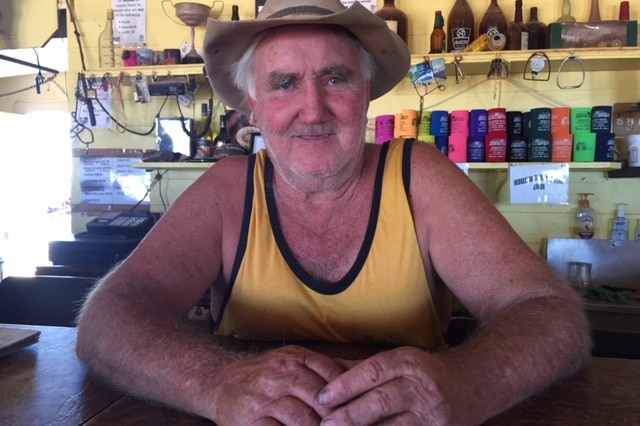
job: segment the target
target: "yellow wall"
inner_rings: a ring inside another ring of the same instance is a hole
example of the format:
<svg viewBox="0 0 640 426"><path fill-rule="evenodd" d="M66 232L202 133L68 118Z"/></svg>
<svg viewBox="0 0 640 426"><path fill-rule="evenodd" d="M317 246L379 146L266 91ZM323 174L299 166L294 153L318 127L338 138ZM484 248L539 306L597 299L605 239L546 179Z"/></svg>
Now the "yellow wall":
<svg viewBox="0 0 640 426"><path fill-rule="evenodd" d="M468 67L462 62L463 72L470 74L457 86L450 75L444 91L431 93L425 97L425 109L465 109L501 106L511 110L525 110L539 106L551 106L545 98L570 106L612 105L618 102L636 102L640 96L640 80L639 65L631 70L620 71L587 69L588 73L584 86L575 90L561 90L556 86L554 72L548 82L524 82L519 73L513 72L510 77L530 88L526 93L508 82L502 82L499 96L495 96L495 82L478 83L486 79L487 65L484 71L481 66ZM608 220L614 216L616 202L628 202L628 215L633 225L640 216L639 179L608 179L603 171L586 171L572 172L570 184L571 206L538 206L509 204L504 172L489 172L471 171L470 176L495 203L529 245L541 254L543 239L548 236L569 237L570 212L577 199L576 193L586 191L596 193L591 198L593 206L599 214L600 225L596 233L597 238L608 238ZM409 46L415 61L427 53L435 9L441 9L446 19L453 1L431 3L420 0L396 0L396 5L409 15ZM97 66L97 41L105 20L105 10L110 4L110 0L75 0L75 8L89 75ZM188 28L171 21L162 10L162 1L148 2L147 35L149 47L156 49L179 46L190 38ZM410 82L406 79L388 95L371 103L370 119L378 115L397 112L406 108L418 109L419 99ZM114 102L114 112L118 118L137 131L149 130L162 101L162 98L152 98L152 103L138 104L128 101L123 112ZM144 137L136 136L112 130L95 130L96 141L92 148L129 148L152 149L156 146L154 134ZM75 78L82 67L78 47L72 32L73 27L69 24L69 39L70 53L69 76L70 110L74 107ZM538 6L540 19L544 22L552 22L560 15L562 0L525 1L525 23L529 18L528 7ZM617 19L619 0L599 0L602 19ZM585 21L589 12L588 1L573 1L572 14L580 21ZM182 110L186 116L198 117L197 105L208 98L208 89L202 87L193 106ZM241 20L253 18L254 1L238 0ZM489 0L469 0L478 22ZM169 102L163 111L163 116L177 116L178 112L174 102ZM513 1L502 1L501 5L510 18L513 14ZM73 222L76 231L87 221L86 217L76 215ZM230 20L231 3L227 3L219 19ZM196 45L201 46L204 27L198 27L196 35ZM631 7L631 19L640 20L640 8ZM74 203L80 198L77 186L71 196ZM480 85L458 97L453 98L476 83ZM163 179L164 188L171 187L170 179ZM468 206L469 216L473 219L473 206ZM130 87L126 87L125 95L130 96ZM175 187L181 188L185 185L176 183Z"/></svg>

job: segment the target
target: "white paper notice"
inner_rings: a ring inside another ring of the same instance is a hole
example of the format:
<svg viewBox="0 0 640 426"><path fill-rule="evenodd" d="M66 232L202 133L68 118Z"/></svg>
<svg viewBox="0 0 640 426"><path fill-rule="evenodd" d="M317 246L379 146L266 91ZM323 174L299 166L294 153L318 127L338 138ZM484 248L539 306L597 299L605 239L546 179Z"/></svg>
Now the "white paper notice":
<svg viewBox="0 0 640 426"><path fill-rule="evenodd" d="M510 202L513 204L546 204L569 205L568 185L569 177L569 164L565 163L559 163L557 164L531 165L519 165L510 164L509 169L510 193Z"/></svg>
<svg viewBox="0 0 640 426"><path fill-rule="evenodd" d="M134 205L144 197L142 204L149 204L149 199L147 194L150 178L149 172L131 167L131 163L140 162L140 158L116 157L80 157L80 183L82 195L81 202L88 204L129 205Z"/></svg>
<svg viewBox="0 0 640 426"><path fill-rule="evenodd" d="M77 121L90 128L112 128L112 121L110 117L112 114L112 96L111 91L108 87L106 90L101 87L95 87L97 99L99 103L95 100L92 100L93 111L96 121L96 126L91 126L90 117L88 106L85 102L79 102L78 109Z"/></svg>
<svg viewBox="0 0 640 426"><path fill-rule="evenodd" d="M138 46L146 44L146 0L112 0L112 7L114 10L114 24L123 39L124 46Z"/></svg>

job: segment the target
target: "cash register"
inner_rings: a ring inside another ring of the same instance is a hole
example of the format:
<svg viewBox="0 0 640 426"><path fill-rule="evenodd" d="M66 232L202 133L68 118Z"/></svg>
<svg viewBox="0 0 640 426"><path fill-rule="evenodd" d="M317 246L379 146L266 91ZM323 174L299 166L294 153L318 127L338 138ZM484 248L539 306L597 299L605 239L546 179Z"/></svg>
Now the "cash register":
<svg viewBox="0 0 640 426"><path fill-rule="evenodd" d="M49 260L53 262L51 266L40 266L36 268L36 275L55 275L100 277L104 275L115 265L126 258L139 243L156 222L157 216L146 212L109 212L96 217L86 225L87 231L73 235L70 239L49 242Z"/></svg>

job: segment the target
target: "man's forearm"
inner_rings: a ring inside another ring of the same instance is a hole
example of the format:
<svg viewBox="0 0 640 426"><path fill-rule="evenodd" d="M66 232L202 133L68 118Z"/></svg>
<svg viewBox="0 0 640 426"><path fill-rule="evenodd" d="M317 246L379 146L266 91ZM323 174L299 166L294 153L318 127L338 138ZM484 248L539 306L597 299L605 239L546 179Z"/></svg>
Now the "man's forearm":
<svg viewBox="0 0 640 426"><path fill-rule="evenodd" d="M470 411L485 420L510 407L527 397L542 390L562 377L574 373L589 356L591 346L588 324L579 304L556 297L540 297L512 306L498 317L488 320L468 342L445 353L444 358L456 378L464 403L472 406Z"/></svg>
<svg viewBox="0 0 640 426"><path fill-rule="evenodd" d="M144 295L134 295L124 286L109 289L109 294L98 289L87 302L79 321L77 350L79 357L99 375L114 385L138 396L206 417L210 416L211 403L209 397L216 374L237 357L217 346L209 339L203 338L203 332L170 314L159 309Z"/></svg>

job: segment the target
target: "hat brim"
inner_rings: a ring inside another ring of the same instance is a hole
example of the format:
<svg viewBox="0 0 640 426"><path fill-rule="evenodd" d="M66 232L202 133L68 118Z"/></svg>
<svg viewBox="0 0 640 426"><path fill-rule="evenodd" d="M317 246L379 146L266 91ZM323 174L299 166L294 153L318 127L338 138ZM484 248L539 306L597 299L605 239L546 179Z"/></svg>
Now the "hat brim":
<svg viewBox="0 0 640 426"><path fill-rule="evenodd" d="M250 110L244 94L233 83L231 75L231 65L238 61L258 34L263 31L280 26L305 24L310 25L336 25L344 27L353 34L373 57L376 65L376 73L371 85L371 100L378 98L392 89L406 76L410 66L410 55L407 47L403 40L389 29L384 21L368 10L358 2L354 2L349 8L326 16L285 18L238 21L219 21L211 18L208 20L204 44L204 52L205 66L209 81L217 98L228 107L245 112Z"/></svg>

